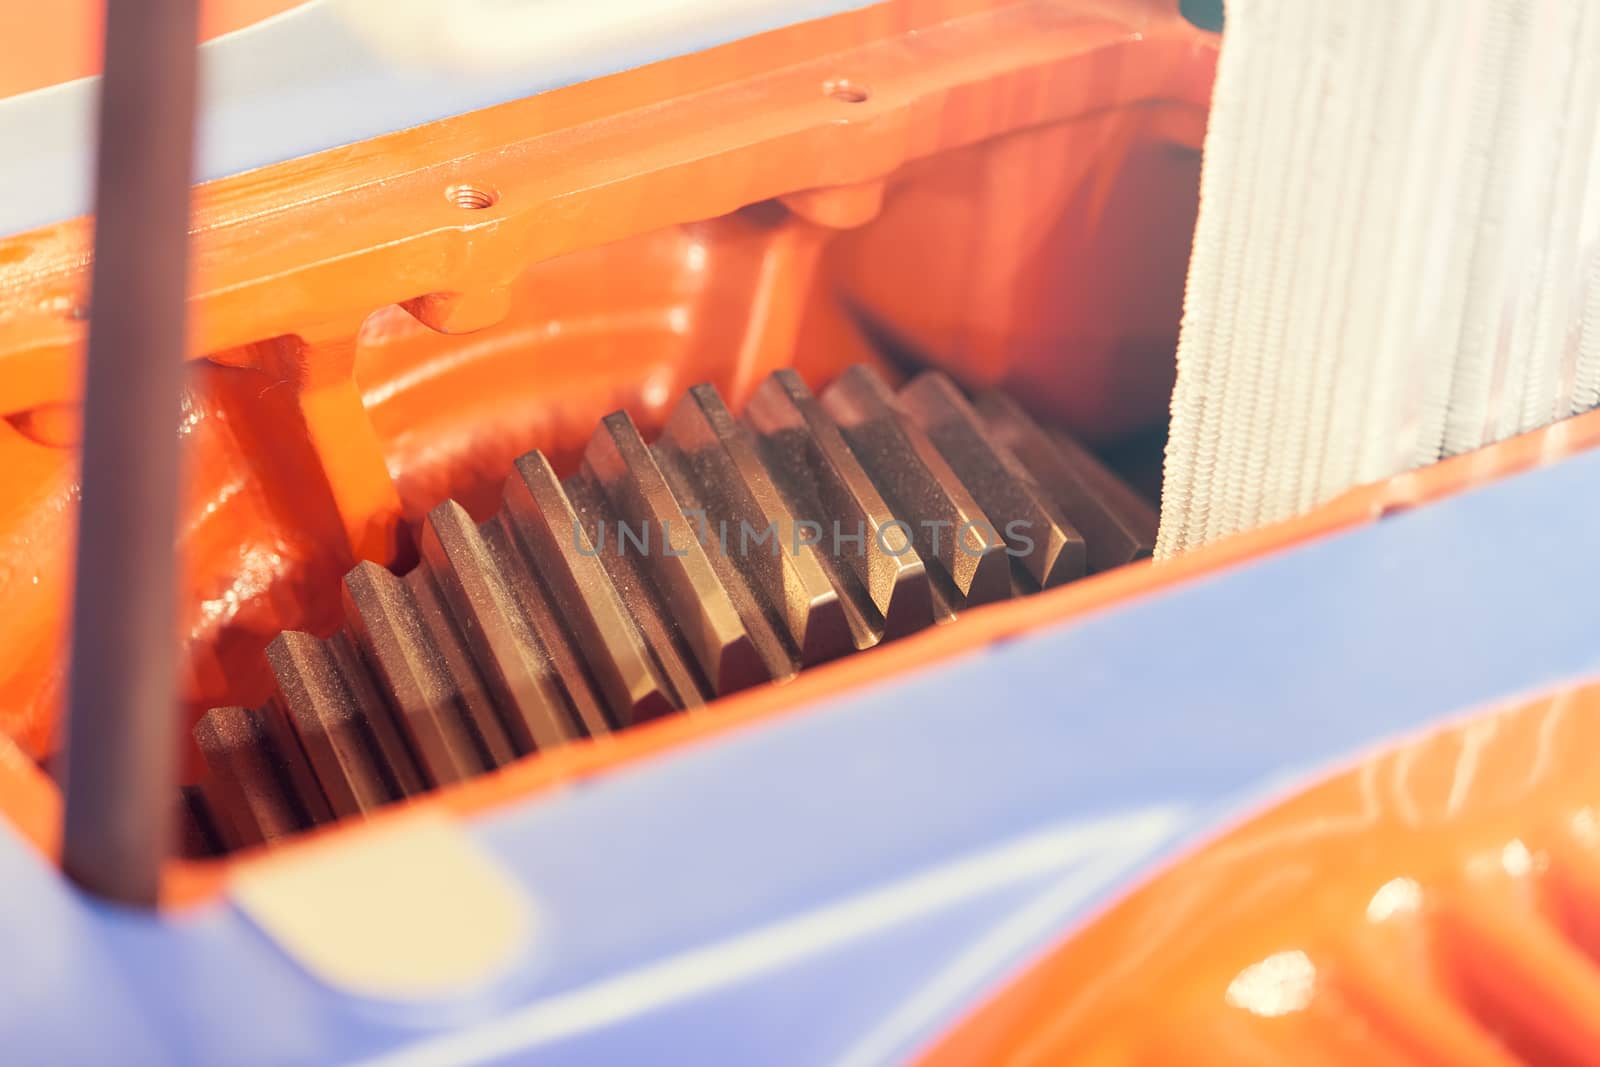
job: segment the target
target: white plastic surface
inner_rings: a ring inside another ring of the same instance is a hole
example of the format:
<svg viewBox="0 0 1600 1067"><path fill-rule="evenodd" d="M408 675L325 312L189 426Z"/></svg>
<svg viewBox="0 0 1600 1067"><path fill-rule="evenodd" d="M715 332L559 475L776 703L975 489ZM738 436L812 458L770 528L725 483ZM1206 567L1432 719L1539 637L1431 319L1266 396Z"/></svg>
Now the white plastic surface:
<svg viewBox="0 0 1600 1067"><path fill-rule="evenodd" d="M1600 64L1600 5L1590 0L1229 0L1207 142L1173 402L1158 557L1305 511L1345 490L1524 432L1600 404Z"/></svg>

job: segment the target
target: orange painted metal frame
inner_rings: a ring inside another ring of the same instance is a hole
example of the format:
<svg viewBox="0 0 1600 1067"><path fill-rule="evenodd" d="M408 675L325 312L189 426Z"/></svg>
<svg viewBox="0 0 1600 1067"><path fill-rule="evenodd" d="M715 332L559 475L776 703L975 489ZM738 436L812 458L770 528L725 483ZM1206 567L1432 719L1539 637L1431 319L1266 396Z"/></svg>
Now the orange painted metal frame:
<svg viewBox="0 0 1600 1067"><path fill-rule="evenodd" d="M200 186L195 211L190 385L183 418L191 485L183 513L185 694L190 707L261 700L267 688L260 648L285 625L326 632L338 621L338 577L359 558L406 566L410 521L449 494L481 512L514 455L538 446L560 463L604 412L625 406L648 428L684 386L710 379L735 403L773 367L794 363L817 385L842 366L902 345L972 381L1012 385L1092 438L1146 425L1163 415L1215 43L1159 0L897 0ZM46 758L54 745L76 480L72 452L86 311L89 220L77 219L0 241L0 596L0 728L33 757Z"/></svg>

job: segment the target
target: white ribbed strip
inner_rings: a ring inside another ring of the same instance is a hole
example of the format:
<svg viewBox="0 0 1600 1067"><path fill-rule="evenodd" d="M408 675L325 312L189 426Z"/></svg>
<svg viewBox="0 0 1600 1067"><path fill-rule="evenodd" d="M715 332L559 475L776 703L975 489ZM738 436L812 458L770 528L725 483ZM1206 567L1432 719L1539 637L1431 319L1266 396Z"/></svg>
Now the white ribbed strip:
<svg viewBox="0 0 1600 1067"><path fill-rule="evenodd" d="M1600 2L1579 0L1230 0L1213 103L1179 350L1158 555L1169 555L1234 532L1295 515L1351 487L1474 448L1600 404Z"/></svg>

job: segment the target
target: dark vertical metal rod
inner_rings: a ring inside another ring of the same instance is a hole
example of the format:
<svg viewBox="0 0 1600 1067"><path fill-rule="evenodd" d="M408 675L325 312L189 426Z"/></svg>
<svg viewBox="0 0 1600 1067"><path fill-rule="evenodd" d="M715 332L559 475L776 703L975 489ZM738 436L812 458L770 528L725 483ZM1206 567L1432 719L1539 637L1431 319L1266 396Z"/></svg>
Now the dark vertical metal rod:
<svg viewBox="0 0 1600 1067"><path fill-rule="evenodd" d="M175 522L179 483L178 417L185 342L189 204L195 119L197 0L107 0L96 179L94 255L83 426L82 487L74 597L62 863L67 875L94 894L130 904L153 904L173 829L179 730L175 680L176 603Z"/></svg>

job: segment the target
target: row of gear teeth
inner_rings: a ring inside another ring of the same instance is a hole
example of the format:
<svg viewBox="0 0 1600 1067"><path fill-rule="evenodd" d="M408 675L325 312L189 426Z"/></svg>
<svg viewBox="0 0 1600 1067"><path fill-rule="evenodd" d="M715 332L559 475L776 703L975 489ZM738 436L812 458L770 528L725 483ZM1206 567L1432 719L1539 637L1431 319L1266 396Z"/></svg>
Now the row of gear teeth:
<svg viewBox="0 0 1600 1067"><path fill-rule="evenodd" d="M346 625L326 641L294 630L279 634L266 652L278 689L266 706L213 708L194 728L206 776L186 793L190 811L211 849L254 846L496 769L520 757L666 715L949 620L969 608L1057 585L1149 555L1157 529L1155 512L1069 437L1041 428L1000 392L969 399L942 373L923 373L896 392L867 367L854 367L815 397L792 370L774 372L735 418L710 384L689 390L652 446L623 411L602 419L576 473L561 481L539 451L517 459L497 515L478 525L452 500L435 507L420 530L421 563L404 577L362 562L343 579Z"/></svg>

